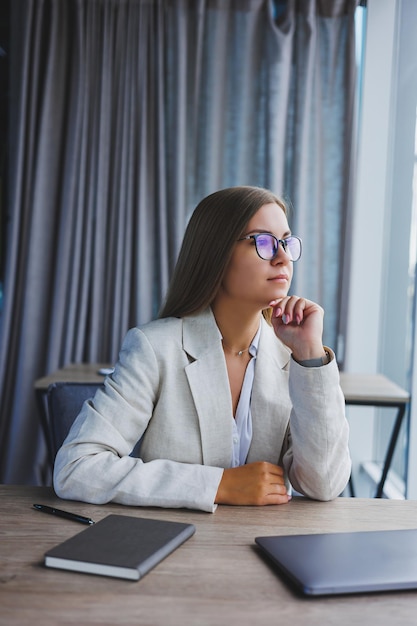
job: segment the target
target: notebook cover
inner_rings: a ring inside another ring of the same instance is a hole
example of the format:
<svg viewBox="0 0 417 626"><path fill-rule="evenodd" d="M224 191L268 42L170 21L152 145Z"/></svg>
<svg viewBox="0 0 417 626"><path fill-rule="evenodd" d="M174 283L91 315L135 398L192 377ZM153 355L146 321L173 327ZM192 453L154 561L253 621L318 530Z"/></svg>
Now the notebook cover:
<svg viewBox="0 0 417 626"><path fill-rule="evenodd" d="M254 540L262 551L286 577L291 582L306 595L324 595L358 593L411 589L417 589L417 529L366 531L317 534L258 537Z"/></svg>
<svg viewBox="0 0 417 626"><path fill-rule="evenodd" d="M49 567L122 578L138 580L185 541L194 534L195 528L192 524L111 514L93 525L45 553L45 565Z"/></svg>

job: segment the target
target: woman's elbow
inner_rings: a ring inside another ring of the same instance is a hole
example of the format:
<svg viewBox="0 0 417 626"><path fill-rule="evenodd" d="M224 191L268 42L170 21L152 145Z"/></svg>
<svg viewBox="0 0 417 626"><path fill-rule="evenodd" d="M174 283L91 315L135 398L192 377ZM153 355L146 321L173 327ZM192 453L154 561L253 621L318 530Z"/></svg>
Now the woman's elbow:
<svg viewBox="0 0 417 626"><path fill-rule="evenodd" d="M349 462L349 466L342 468L335 474L328 476L318 473L314 478L311 474L305 477L300 477L294 478L293 486L299 492L309 498L318 501L327 502L335 499L341 495L347 486L350 478L351 466Z"/></svg>

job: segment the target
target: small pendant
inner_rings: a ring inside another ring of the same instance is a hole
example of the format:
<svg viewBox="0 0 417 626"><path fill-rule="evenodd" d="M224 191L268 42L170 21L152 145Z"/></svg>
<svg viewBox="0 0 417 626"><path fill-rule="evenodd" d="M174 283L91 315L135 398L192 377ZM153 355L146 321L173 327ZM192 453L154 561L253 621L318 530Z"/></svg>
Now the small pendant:
<svg viewBox="0 0 417 626"><path fill-rule="evenodd" d="M244 350L239 351L238 354L237 352L238 356L242 356L244 352Z"/></svg>

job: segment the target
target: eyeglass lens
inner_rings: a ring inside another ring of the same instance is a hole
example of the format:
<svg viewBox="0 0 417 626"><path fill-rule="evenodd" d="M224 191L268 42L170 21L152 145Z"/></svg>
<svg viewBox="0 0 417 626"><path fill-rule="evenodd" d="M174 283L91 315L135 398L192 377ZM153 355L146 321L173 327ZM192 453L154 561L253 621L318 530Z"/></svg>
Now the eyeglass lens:
<svg viewBox="0 0 417 626"><path fill-rule="evenodd" d="M283 240L278 240L273 236L269 234L259 234L255 239L257 251L260 257L266 260L272 260L276 255L278 250L278 246L281 245L292 261L293 260L298 260L301 252L299 239L291 236Z"/></svg>

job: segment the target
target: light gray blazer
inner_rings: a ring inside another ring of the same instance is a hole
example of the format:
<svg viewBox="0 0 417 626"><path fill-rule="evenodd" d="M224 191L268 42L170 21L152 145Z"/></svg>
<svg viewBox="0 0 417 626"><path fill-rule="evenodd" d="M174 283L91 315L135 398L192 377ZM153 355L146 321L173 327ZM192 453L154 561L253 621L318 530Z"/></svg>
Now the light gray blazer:
<svg viewBox="0 0 417 626"><path fill-rule="evenodd" d="M214 501L224 468L230 467L232 454L232 407L230 390L220 334L210 308L202 313L182 318L164 318L129 331L124 341L114 373L105 380L105 389L85 404L56 458L54 472L54 487L59 497L96 503L115 502L134 505L195 508L211 512L215 510ZM312 498L326 500L336 497L345 487L350 475L350 459L348 449L348 426L344 413L344 399L339 384L339 374L335 359L325 367L303 368L292 359L289 351L276 337L271 327L262 320L251 402L253 435L247 462L262 460L283 465L288 480L296 490ZM143 435L138 458L131 455L136 443Z"/></svg>

